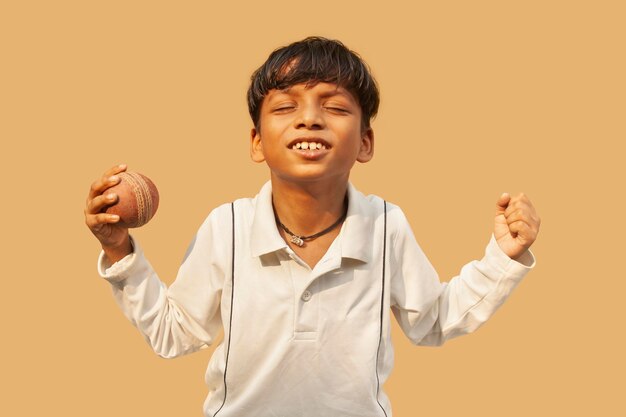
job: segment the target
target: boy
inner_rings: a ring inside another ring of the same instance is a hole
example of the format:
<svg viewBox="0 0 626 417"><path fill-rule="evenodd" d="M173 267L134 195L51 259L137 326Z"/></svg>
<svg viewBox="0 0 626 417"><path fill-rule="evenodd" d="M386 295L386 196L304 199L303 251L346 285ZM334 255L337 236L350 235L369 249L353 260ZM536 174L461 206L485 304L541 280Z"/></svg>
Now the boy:
<svg viewBox="0 0 626 417"><path fill-rule="evenodd" d="M119 219L101 212L118 198L106 193L126 166L114 167L92 185L85 212L87 224L102 244L99 266L100 275L110 281L118 304L159 355L170 358L210 346L223 325L225 337L210 360L205 377L210 391L204 406L205 416L391 416L391 407L382 387L393 366L393 350L390 337L390 308L407 336L416 344L439 345L448 339L477 329L501 304L535 262L528 249L536 237L540 222L531 203L523 194L514 198L504 194L497 203L494 232L483 259L466 265L458 276L443 285L417 244L401 209L375 196L363 196L347 181L354 161L367 162L373 157L374 136L370 121L378 109L378 89L365 63L339 42L320 38L308 38L275 51L253 75L248 94L249 109L254 125L251 131L251 156L254 161L268 163L271 179L254 199L242 199L215 209L202 224L185 257L175 282L166 289L127 230L115 224Z"/></svg>

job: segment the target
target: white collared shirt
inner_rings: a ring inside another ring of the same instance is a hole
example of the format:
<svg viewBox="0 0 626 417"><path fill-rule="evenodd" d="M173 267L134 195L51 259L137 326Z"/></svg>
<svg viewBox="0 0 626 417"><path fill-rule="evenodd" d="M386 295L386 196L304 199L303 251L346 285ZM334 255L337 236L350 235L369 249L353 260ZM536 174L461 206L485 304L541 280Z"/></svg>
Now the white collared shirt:
<svg viewBox="0 0 626 417"><path fill-rule="evenodd" d="M347 217L339 234L313 270L289 248L277 230L271 203L271 185L268 181L254 199L241 199L213 210L200 228L189 248L174 283L168 289L159 279L135 240L133 254L110 266L102 252L99 259L99 273L113 284L114 295L123 312L145 337L157 354L170 359L212 345L223 325L225 337L211 357L206 374L209 393L204 405L205 416L281 416L342 417L391 416L391 405L382 388L393 367L393 350L390 332L390 314L391 310L406 335L416 344L437 345L453 337L474 331L492 315L535 263L530 251L518 262L506 257L492 237L483 259L469 263L448 283L440 283L434 270L415 240L405 216L398 207L388 203L385 217L383 200L375 196L364 196L349 184ZM233 221L231 210L234 210L234 252L232 239Z"/></svg>

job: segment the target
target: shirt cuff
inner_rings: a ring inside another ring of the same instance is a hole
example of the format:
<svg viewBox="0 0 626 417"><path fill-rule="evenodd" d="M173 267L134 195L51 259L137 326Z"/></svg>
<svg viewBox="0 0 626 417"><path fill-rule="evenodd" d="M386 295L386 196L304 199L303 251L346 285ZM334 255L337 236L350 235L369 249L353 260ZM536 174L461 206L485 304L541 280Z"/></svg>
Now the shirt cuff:
<svg viewBox="0 0 626 417"><path fill-rule="evenodd" d="M498 244L494 236L492 235L485 252L485 256L483 260L492 267L502 272L515 277L521 278L532 269L535 267L536 261L533 253L529 249L516 260L512 259L505 253L502 250Z"/></svg>
<svg viewBox="0 0 626 417"><path fill-rule="evenodd" d="M127 255L123 258L115 263L111 264L103 250L98 257L98 262L97 267L99 275L103 278L112 283L118 283L126 279L137 262L138 257L143 253L141 248L137 242L130 235L131 244L133 248L133 252Z"/></svg>

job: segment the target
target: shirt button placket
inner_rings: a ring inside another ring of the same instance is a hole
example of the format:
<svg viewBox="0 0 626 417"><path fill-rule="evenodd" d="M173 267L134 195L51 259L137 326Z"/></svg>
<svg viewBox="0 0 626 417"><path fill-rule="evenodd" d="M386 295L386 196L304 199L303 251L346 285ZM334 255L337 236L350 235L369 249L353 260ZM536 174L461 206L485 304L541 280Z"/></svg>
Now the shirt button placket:
<svg viewBox="0 0 626 417"><path fill-rule="evenodd" d="M294 318L294 340L316 340L319 322L319 300L316 277L312 275L312 271L307 267L301 267L296 263L288 263L292 275L295 305Z"/></svg>

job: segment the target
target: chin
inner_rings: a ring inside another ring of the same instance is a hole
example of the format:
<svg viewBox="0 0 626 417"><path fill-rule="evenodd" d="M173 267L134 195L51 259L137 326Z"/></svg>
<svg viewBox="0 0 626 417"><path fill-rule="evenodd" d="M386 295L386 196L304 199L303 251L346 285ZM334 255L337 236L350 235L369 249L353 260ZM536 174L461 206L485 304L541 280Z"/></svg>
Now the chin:
<svg viewBox="0 0 626 417"><path fill-rule="evenodd" d="M340 182L344 182L348 180L349 176L349 172L344 174L330 174L327 172L320 170L303 170L297 173L292 173L289 175L276 175L280 180L288 182L297 183L305 183L326 182L331 181Z"/></svg>

